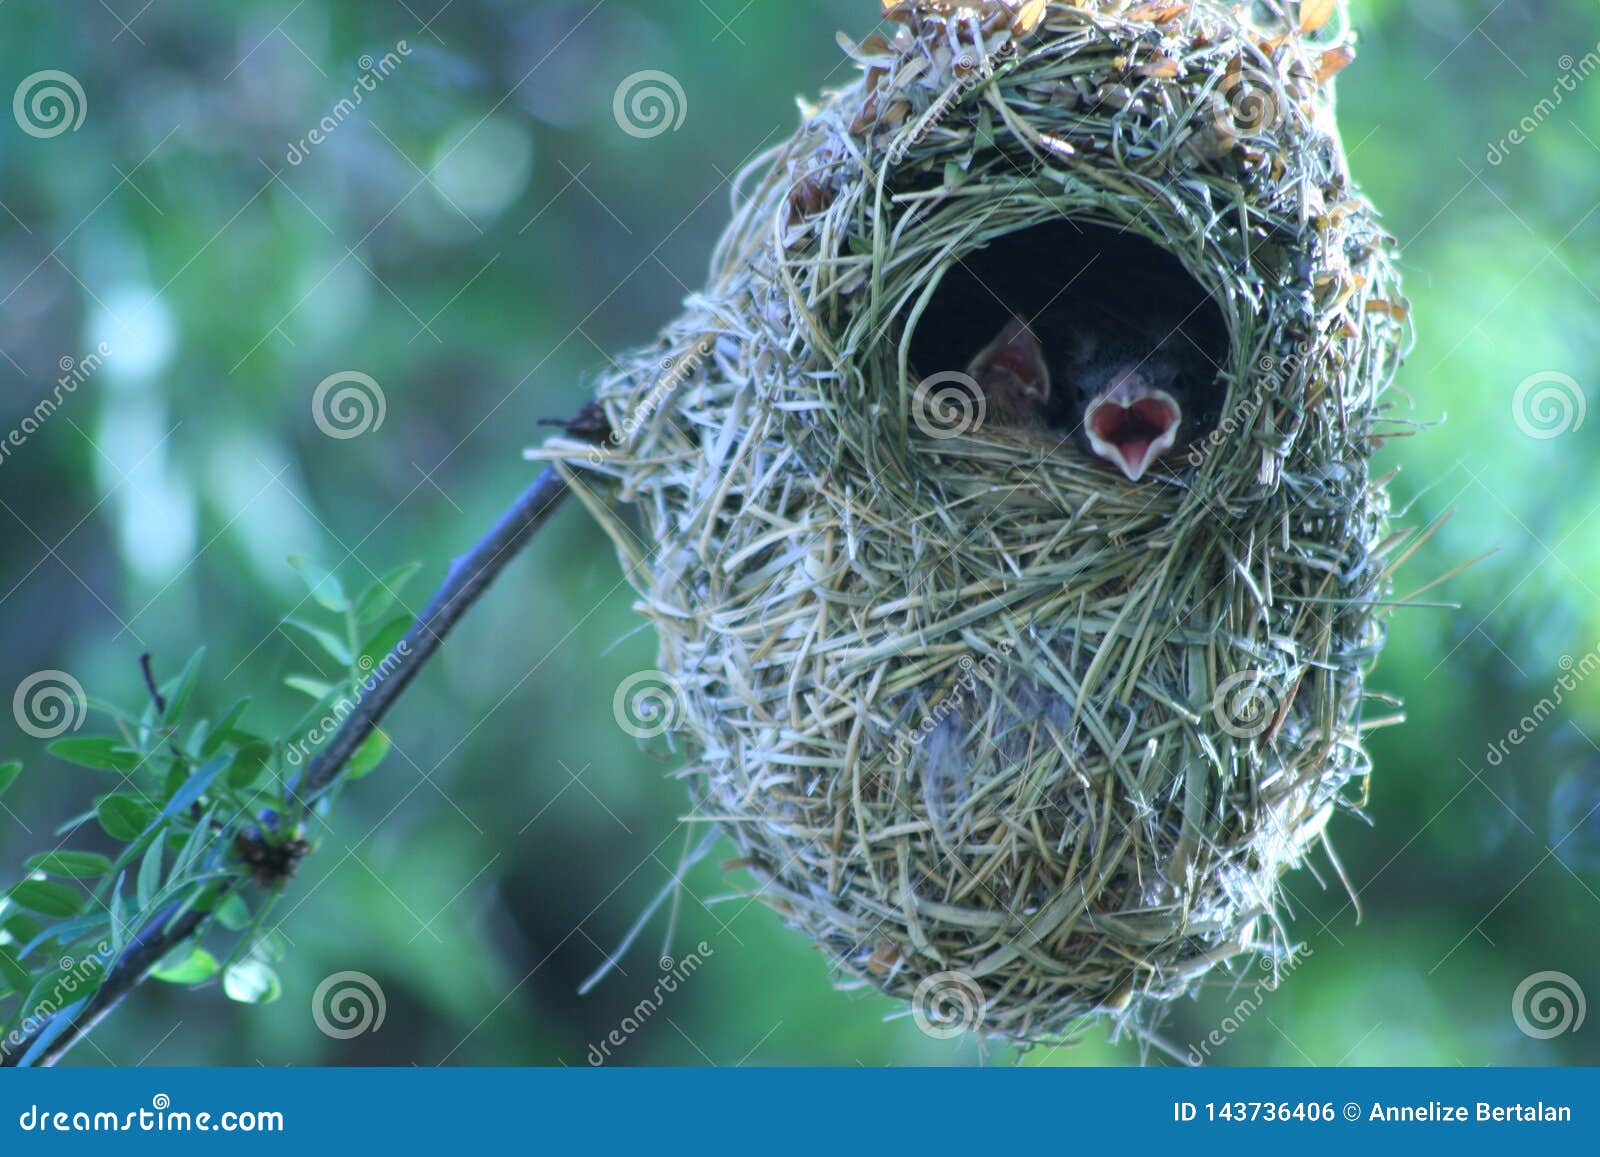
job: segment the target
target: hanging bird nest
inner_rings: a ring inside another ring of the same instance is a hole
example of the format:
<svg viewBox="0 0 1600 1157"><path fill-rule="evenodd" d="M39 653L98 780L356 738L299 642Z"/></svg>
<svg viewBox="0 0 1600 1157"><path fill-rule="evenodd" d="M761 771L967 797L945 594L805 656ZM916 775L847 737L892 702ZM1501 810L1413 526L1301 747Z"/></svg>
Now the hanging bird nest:
<svg viewBox="0 0 1600 1157"><path fill-rule="evenodd" d="M1367 466L1407 330L1388 238L1351 181L1331 113L1330 77L1351 59L1346 30L1326 23L1332 3L1272 4L925 2L888 7L894 33L844 45L862 76L805 112L801 129L745 172L709 281L657 344L622 361L597 387L611 437L597 448L566 437L547 446L610 532L659 636L669 722L684 742L694 818L716 823L737 845L757 895L820 945L844 977L910 1000L932 1026L953 1022L1023 1044L1064 1038L1098 1013L1138 1024L1217 965L1254 952L1284 960L1293 947L1278 918L1278 882L1364 787L1363 681L1382 644L1387 498ZM1083 450L1068 427L1015 429L982 423L982 397L949 383L1006 316L1037 318L1043 334L1140 311L1178 318L1215 367L1215 390L1193 442L1136 485Z"/></svg>

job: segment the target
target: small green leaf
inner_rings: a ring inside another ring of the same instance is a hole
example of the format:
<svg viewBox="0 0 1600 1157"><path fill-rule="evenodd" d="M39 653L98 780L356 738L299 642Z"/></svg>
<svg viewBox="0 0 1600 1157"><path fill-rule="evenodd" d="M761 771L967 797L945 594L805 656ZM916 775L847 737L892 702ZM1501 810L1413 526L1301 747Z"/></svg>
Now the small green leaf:
<svg viewBox="0 0 1600 1157"><path fill-rule="evenodd" d="M19 993L26 992L32 981L32 976L29 970L22 965L12 950L8 946L0 945L0 991L8 990Z"/></svg>
<svg viewBox="0 0 1600 1157"><path fill-rule="evenodd" d="M46 748L51 754L67 762L92 769L124 773L133 771L141 765L141 755L125 746L118 740L107 738L69 738L55 741Z"/></svg>
<svg viewBox="0 0 1600 1157"><path fill-rule="evenodd" d="M230 893L214 908L214 915L217 921L224 929L234 932L242 931L250 925L252 918L248 905L239 895Z"/></svg>
<svg viewBox="0 0 1600 1157"><path fill-rule="evenodd" d="M140 909L150 909L159 892L163 874L164 842L159 838L152 841L142 860L136 882L136 900Z"/></svg>
<svg viewBox="0 0 1600 1157"><path fill-rule="evenodd" d="M87 939L101 939L108 926L108 918L102 910L96 910L68 919L57 919L19 949L19 956L25 958L38 947L48 941L64 947L75 941Z"/></svg>
<svg viewBox="0 0 1600 1157"><path fill-rule="evenodd" d="M168 768L161 792L161 798L168 801L180 791L189 778L189 768L187 763L183 761L173 760Z"/></svg>
<svg viewBox="0 0 1600 1157"><path fill-rule="evenodd" d="M395 569L380 577L375 584L362 593L356 601L354 611L357 621L363 624L369 624L376 621L392 606L399 602L405 588L420 569L422 564L414 562Z"/></svg>
<svg viewBox="0 0 1600 1157"><path fill-rule="evenodd" d="M247 744L239 749L234 755L227 774L228 785L235 790L244 790L254 785L274 753L271 745L258 741Z"/></svg>
<svg viewBox="0 0 1600 1157"><path fill-rule="evenodd" d="M262 933L250 946L250 958L270 962L280 962L285 958L287 951L287 944L281 933L271 930Z"/></svg>
<svg viewBox="0 0 1600 1157"><path fill-rule="evenodd" d="M14 944L26 944L31 942L43 932L43 925L33 916L14 908L5 909L3 918L0 918L0 929Z"/></svg>
<svg viewBox="0 0 1600 1157"><path fill-rule="evenodd" d="M161 812L162 816L169 819L175 818L202 799L213 783L227 768L232 761L226 757L217 757L208 762L189 776L167 801Z"/></svg>
<svg viewBox="0 0 1600 1157"><path fill-rule="evenodd" d="M381 730L374 730L360 745L347 763L346 776L351 781L359 780L369 774L378 767L391 748L391 742L386 733Z"/></svg>
<svg viewBox="0 0 1600 1157"><path fill-rule="evenodd" d="M104 978L105 964L99 957L91 955L77 961L67 958L62 959L59 966L48 970L36 980L24 1003L31 1015L53 1015L90 998L97 992Z"/></svg>
<svg viewBox="0 0 1600 1157"><path fill-rule="evenodd" d="M169 881L206 872L201 862L209 859L213 865L218 865L224 855L223 848L233 841L220 834L225 826L218 817L235 805L218 800L194 824L192 830L168 831L167 846L178 851L178 855L169 873Z"/></svg>
<svg viewBox="0 0 1600 1157"><path fill-rule="evenodd" d="M252 701L246 697L233 706L211 731L201 748L201 758L208 759L230 740L232 731Z"/></svg>
<svg viewBox="0 0 1600 1157"><path fill-rule="evenodd" d="M273 1002L281 995L281 983L275 971L265 962L251 959L238 962L230 966L224 974L223 985L226 996L237 1002L247 1004L261 1004Z"/></svg>
<svg viewBox="0 0 1600 1157"><path fill-rule="evenodd" d="M173 684L168 696L165 720L171 724L180 720L187 706L195 686L205 651L203 646L190 658Z"/></svg>
<svg viewBox="0 0 1600 1157"><path fill-rule="evenodd" d="M124 949L131 924L132 914L128 912L126 898L123 894L125 872L118 876L110 897L109 914L108 920L111 934L113 957L119 957Z"/></svg>
<svg viewBox="0 0 1600 1157"><path fill-rule="evenodd" d="M31 871L37 871L63 878L79 879L96 878L108 872L112 866L111 861L105 856L93 853L66 851L59 851L39 854L28 859L24 865Z"/></svg>
<svg viewBox="0 0 1600 1157"><path fill-rule="evenodd" d="M21 908L49 917L63 918L76 916L83 909L84 897L77 888L44 880L25 880L13 887L9 894L11 901Z"/></svg>
<svg viewBox="0 0 1600 1157"><path fill-rule="evenodd" d="M339 690L336 684L321 681L304 676L289 676L284 679L285 685L291 689L299 691L318 701L329 698Z"/></svg>
<svg viewBox="0 0 1600 1157"><path fill-rule="evenodd" d="M300 557L290 557L288 562L306 584L311 595L317 602L330 611L343 613L349 610L350 604L337 577L318 564Z"/></svg>
<svg viewBox="0 0 1600 1157"><path fill-rule="evenodd" d="M27 985L34 983L34 976L16 957L16 953L4 944L0 944L0 983L15 992L27 992Z"/></svg>
<svg viewBox="0 0 1600 1157"><path fill-rule="evenodd" d="M72 834L89 821L95 818L95 812L92 806L89 810L77 814L64 820L55 827L52 834L56 837L65 837Z"/></svg>
<svg viewBox="0 0 1600 1157"><path fill-rule="evenodd" d="M216 976L220 969L219 961L203 947L182 948L171 954L153 969L151 975L157 980L172 984L192 986L202 984Z"/></svg>
<svg viewBox="0 0 1600 1157"><path fill-rule="evenodd" d="M296 619L285 620L286 625L294 627L303 632L317 642L340 666L347 667L353 662L348 643L330 630Z"/></svg>
<svg viewBox="0 0 1600 1157"><path fill-rule="evenodd" d="M4 794L21 772L23 765L19 762L11 761L0 764L0 795Z"/></svg>
<svg viewBox="0 0 1600 1157"><path fill-rule="evenodd" d="M126 794L113 794L100 798L96 804L96 814L102 828L115 839L126 842L135 839L144 832L159 814L158 810L141 798Z"/></svg>

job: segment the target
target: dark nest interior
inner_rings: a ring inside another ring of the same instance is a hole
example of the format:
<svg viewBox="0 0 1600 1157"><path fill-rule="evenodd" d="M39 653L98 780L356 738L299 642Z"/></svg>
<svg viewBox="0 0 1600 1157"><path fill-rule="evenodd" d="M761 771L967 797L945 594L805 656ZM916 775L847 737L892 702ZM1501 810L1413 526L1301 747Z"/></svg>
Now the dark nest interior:
<svg viewBox="0 0 1600 1157"><path fill-rule="evenodd" d="M956 262L945 276L910 338L912 365L938 371L960 368L1014 316L1025 321L1043 346L1052 370L1068 365L1088 334L1143 332L1170 340L1185 356L1195 378L1188 393L1201 404L1195 417L1202 426L1213 426L1222 408L1229 346L1228 330L1221 309L1176 257L1137 234L1063 218L1003 235ZM1058 389L1050 400L1049 425L1065 431L1077 422L1071 391Z"/></svg>

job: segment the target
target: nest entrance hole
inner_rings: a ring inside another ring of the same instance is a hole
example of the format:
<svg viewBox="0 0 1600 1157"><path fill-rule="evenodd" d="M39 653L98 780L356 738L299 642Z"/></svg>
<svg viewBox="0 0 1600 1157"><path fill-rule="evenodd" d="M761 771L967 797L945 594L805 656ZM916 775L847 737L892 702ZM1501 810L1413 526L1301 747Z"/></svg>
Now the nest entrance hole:
<svg viewBox="0 0 1600 1157"><path fill-rule="evenodd" d="M1113 228L1061 219L1016 230L963 257L947 272L911 335L911 363L925 373L963 370L1014 316L1023 319L1038 339L1057 383L1047 418L1052 428L1071 429L1078 421L1071 390L1060 388L1085 337L1122 337L1134 332L1175 333L1183 349L1191 350L1212 385L1201 400L1203 422L1220 416L1230 345L1228 326L1216 301L1176 257L1142 236Z"/></svg>

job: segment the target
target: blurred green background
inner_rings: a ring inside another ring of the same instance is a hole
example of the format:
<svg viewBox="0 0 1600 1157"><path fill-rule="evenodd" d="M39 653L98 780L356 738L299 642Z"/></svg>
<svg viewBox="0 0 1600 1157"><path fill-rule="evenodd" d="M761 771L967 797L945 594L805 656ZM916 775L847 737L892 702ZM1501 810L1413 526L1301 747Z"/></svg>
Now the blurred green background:
<svg viewBox="0 0 1600 1157"><path fill-rule="evenodd" d="M203 704L213 713L249 693L256 730L288 726L302 703L281 680L309 668L301 642L279 625L303 594L285 556L309 555L361 584L400 562L427 560L415 601L533 475L521 456L543 418L571 414L608 354L648 340L701 280L740 165L795 124L794 98L845 77L833 32L871 29L873 0L647 2L642 0L299 0L12 1L0 7L0 96L43 68L70 72L87 95L81 129L41 140L0 119L0 428L11 429L101 340L114 352L39 431L0 462L0 693L44 668L69 671L93 692L139 703L141 651L170 676L200 642L208 648ZM1485 756L1600 640L1600 414L1556 437L1530 437L1515 420L1518 387L1536 374L1592 404L1600 367L1600 77L1575 82L1558 107L1536 110L1600 43L1600 14L1592 0L1356 1L1361 56L1341 80L1341 112L1354 167L1402 244L1420 338L1401 383L1420 421L1448 414L1448 424L1385 450L1406 525L1458 513L1401 575L1402 595L1494 545L1501 551L1437 593L1462 609L1404 611L1374 685L1407 701L1410 725L1375 736L1370 825L1341 818L1332 836L1363 910L1360 920L1325 861L1288 881L1293 933L1310 951L1289 978L1209 1050L1211 1064L1600 1064L1600 1023L1542 1040L1518 1030L1512 994L1527 976L1556 970L1600 998L1600 678L1584 683L1497 766ZM537 540L414 687L391 727L400 754L344 797L282 905L284 999L261 1008L151 983L72 1057L72 1064L580 1064L657 984L657 957L709 944L705 965L610 1056L613 1064L970 1064L985 1056L972 1041L932 1041L881 997L834 992L823 960L760 905L735 897L712 860L689 874L669 948L658 919L614 978L583 999L574 992L673 872L685 843L681 788L612 721L613 691L655 656L603 537L575 506ZM3 751L30 764L0 810L0 861L6 878L101 786L98 773L56 762L3 715ZM310 1010L316 984L343 969L372 975L388 1000L383 1029L343 1042L318 1032ZM387 400L383 425L348 441L323 436L312 417L313 390L341 370L371 374ZM631 136L612 115L618 85L644 69L679 80L686 114L677 131ZM1160 1035L1179 1056L1206 1040L1256 978L1220 978L1174 1009ZM1079 1047L1031 1053L1026 1064L1138 1063L1140 1046L1094 1032ZM323 143L289 154L386 52L400 61ZM1535 129L1491 164L1490 149L1528 116Z"/></svg>

